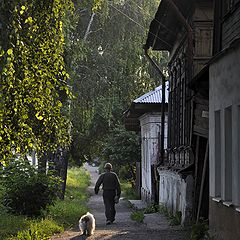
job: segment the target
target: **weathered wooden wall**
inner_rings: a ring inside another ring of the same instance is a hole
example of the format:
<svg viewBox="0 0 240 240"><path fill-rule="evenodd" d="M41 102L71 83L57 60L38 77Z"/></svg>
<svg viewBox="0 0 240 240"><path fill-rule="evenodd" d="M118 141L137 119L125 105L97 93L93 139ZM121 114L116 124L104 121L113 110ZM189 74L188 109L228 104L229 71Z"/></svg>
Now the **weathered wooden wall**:
<svg viewBox="0 0 240 240"><path fill-rule="evenodd" d="M225 16L223 16L222 29L222 47L223 49L229 46L232 42L238 38L240 38L240 2L239 0L235 0L235 4L229 9L225 11Z"/></svg>

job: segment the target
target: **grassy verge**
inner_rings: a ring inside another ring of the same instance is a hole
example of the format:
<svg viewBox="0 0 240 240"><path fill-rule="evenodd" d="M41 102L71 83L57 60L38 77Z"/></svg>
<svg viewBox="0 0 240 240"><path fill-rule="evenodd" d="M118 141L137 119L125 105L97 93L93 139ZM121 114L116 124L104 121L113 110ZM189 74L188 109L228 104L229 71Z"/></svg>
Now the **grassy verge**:
<svg viewBox="0 0 240 240"><path fill-rule="evenodd" d="M16 216L9 214L4 210L3 206L0 205L0 239L3 240L16 240L14 239L23 240L44 240L49 239L55 233L61 232L66 228L77 225L77 221L81 215L87 211L86 203L88 198L88 193L87 195L86 189L90 182L90 176L82 169L77 168L73 168L68 170L67 186L66 190L65 201L58 200L55 205L50 207L49 211L46 213L44 218L40 219L30 219L23 216Z"/></svg>

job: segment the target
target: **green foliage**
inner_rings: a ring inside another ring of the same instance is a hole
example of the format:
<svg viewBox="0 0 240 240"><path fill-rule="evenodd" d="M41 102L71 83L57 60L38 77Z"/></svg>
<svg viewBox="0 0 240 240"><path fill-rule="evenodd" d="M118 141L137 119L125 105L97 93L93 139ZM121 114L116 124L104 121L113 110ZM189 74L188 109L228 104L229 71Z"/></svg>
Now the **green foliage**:
<svg viewBox="0 0 240 240"><path fill-rule="evenodd" d="M90 178L88 174L83 169L79 168L73 168L68 170L67 186L66 190L65 201L57 200L54 205L50 206L49 210L45 212L46 217L42 219L36 219L32 220L20 215L16 216L6 212L6 210L0 203L0 239L3 240L28 239L50 239L51 235L60 231L64 231L62 226L68 228L76 224L78 218L88 210L86 206L88 195L86 189L90 182ZM31 238L28 238L30 234ZM10 236L15 236L11 238ZM15 237L18 236L19 238Z"/></svg>
<svg viewBox="0 0 240 240"><path fill-rule="evenodd" d="M209 240L214 239L214 238L210 236L208 232L209 228L208 225L208 221L206 220L201 220L197 223L192 225L191 232L191 234L190 239L193 240Z"/></svg>
<svg viewBox="0 0 240 240"><path fill-rule="evenodd" d="M145 215L146 214L155 213L159 211L159 205L153 204L148 205L144 210Z"/></svg>
<svg viewBox="0 0 240 240"><path fill-rule="evenodd" d="M65 197L64 201L57 201L54 205L50 207L49 211L49 215L60 224L66 227L72 227L77 221L81 215L85 214L88 210L86 203L89 197L86 191L86 189L90 183L90 175L85 172L83 168L72 168L68 170L67 185Z"/></svg>
<svg viewBox="0 0 240 240"><path fill-rule="evenodd" d="M60 181L59 179L50 174L39 173L34 166L30 165L27 160L20 160L11 161L8 166L1 170L1 177L0 182L4 188L3 199L3 205L11 212L24 215L33 216L40 215L42 210L44 210L56 200L59 189Z"/></svg>
<svg viewBox="0 0 240 240"><path fill-rule="evenodd" d="M125 169L127 170L122 172L126 174L119 177L130 179L134 178L135 172L135 162L139 161L141 152L140 147L140 137L136 133L127 131L122 127L120 126L116 128L109 134L104 147L103 156L104 161L113 163L114 167L114 169L120 173L121 173L120 169L127 168Z"/></svg>
<svg viewBox="0 0 240 240"><path fill-rule="evenodd" d="M121 184L122 194L125 198L130 200L139 199L139 198L136 194L136 192L132 185L132 183L128 181L120 179L122 180L120 180Z"/></svg>
<svg viewBox="0 0 240 240"><path fill-rule="evenodd" d="M162 204L160 204L159 207L159 213L163 214L168 217L169 216L169 212L167 208L167 207Z"/></svg>
<svg viewBox="0 0 240 240"><path fill-rule="evenodd" d="M171 226L176 226L181 224L182 217L182 213L179 211L174 215L170 215L169 217L169 221Z"/></svg>
<svg viewBox="0 0 240 240"><path fill-rule="evenodd" d="M144 215L143 211L138 210L131 213L131 219L140 223L142 223L144 219Z"/></svg>
<svg viewBox="0 0 240 240"><path fill-rule="evenodd" d="M49 150L53 151L59 146L64 146L68 145L70 140L69 131L69 123L67 115L68 109L68 105L66 100L70 98L71 94L67 82L69 77L66 71L64 60L64 50L63 19L66 10L70 9L72 5L71 0L58 0L43 2L36 0L32 0L10 1L4 0L0 7L0 13L6 14L8 20L10 19L7 25L3 25L9 30L7 36L0 38L0 67L0 139L1 147L0 152L1 158L5 159L11 157L14 152L23 155L34 149L39 153Z"/></svg>
<svg viewBox="0 0 240 240"><path fill-rule="evenodd" d="M29 223L25 216L23 216L17 215L19 216L12 215L6 212L6 211L1 204L0 207L0 239L3 240L7 239L10 236L16 235L16 234L19 230L20 229L26 229L29 225Z"/></svg>
<svg viewBox="0 0 240 240"><path fill-rule="evenodd" d="M72 127L74 134L71 149L72 159L80 164L87 159L90 160L100 154L104 147L104 142L110 131L114 129L117 125L122 124L122 112L127 109L132 101L147 91L151 90L156 86L156 82L149 73L149 65L143 54L142 46L146 39L146 34L151 19L157 8L157 1L136 0L132 1L118 0L111 1L101 0L96 0L92 1L75 1L74 21L69 24L68 35L71 36L67 42L66 47L68 69L70 73L73 87L73 91L76 97L72 102ZM87 28L89 27L89 33L86 38ZM94 7L94 14L91 12ZM130 21L131 17L135 21Z"/></svg>
<svg viewBox="0 0 240 240"><path fill-rule="evenodd" d="M159 213L164 214L167 218L170 224L170 225L174 226L182 224L181 223L182 217L182 213L179 211L176 212L176 214L172 214L168 209L167 207L163 205L159 205L158 208Z"/></svg>
<svg viewBox="0 0 240 240"><path fill-rule="evenodd" d="M63 231L63 227L59 226L57 223L50 219L44 219L39 222L37 221L32 221L28 229L27 230L19 231L16 237L12 237L8 239L11 240L33 240L31 239L38 240L48 240L54 233L58 233Z"/></svg>

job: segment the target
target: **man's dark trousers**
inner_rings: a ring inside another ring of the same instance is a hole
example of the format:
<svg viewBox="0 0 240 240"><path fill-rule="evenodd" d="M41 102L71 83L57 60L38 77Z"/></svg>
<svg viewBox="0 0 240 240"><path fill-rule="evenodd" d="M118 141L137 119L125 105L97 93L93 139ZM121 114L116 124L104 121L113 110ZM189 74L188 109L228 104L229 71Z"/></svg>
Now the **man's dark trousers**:
<svg viewBox="0 0 240 240"><path fill-rule="evenodd" d="M115 219L116 210L115 209L115 203L114 198L116 195L116 191L114 190L104 190L103 193L103 197L105 208L105 212L106 220L109 221L113 222Z"/></svg>

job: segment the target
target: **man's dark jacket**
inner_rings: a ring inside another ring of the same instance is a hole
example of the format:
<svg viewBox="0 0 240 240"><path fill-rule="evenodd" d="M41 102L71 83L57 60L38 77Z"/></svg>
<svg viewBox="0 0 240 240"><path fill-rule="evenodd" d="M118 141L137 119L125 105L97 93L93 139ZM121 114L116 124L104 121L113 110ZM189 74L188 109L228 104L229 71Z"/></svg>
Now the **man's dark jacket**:
<svg viewBox="0 0 240 240"><path fill-rule="evenodd" d="M111 172L106 172L101 174L98 179L95 185L95 189L94 189L96 194L98 193L100 185L102 184L103 191L115 190L118 197L120 197L121 193L121 189L119 180L116 173L109 171Z"/></svg>

